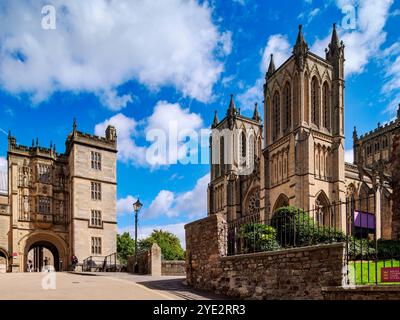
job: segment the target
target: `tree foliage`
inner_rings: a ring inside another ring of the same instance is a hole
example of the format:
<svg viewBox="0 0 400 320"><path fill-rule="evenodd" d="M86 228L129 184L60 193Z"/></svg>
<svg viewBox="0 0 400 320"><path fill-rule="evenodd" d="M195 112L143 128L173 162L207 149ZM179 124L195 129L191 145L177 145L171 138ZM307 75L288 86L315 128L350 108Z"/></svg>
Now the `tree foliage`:
<svg viewBox="0 0 400 320"><path fill-rule="evenodd" d="M134 255L135 247L135 242L132 238L128 232L124 232L124 233L120 235L119 233L117 236L117 251L118 257L120 262L124 264L127 262L128 257Z"/></svg>
<svg viewBox="0 0 400 320"><path fill-rule="evenodd" d="M160 246L163 257L166 260L184 260L184 251L181 246L179 238L175 235L169 232L159 229L161 230L153 230L150 236L145 239L139 241L138 245L140 250L149 250L154 243L156 243Z"/></svg>

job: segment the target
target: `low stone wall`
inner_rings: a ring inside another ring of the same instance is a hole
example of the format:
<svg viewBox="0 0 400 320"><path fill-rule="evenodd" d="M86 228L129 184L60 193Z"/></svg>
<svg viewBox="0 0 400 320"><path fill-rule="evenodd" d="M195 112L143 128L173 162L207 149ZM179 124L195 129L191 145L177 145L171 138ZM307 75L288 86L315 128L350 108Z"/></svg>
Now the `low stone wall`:
<svg viewBox="0 0 400 320"><path fill-rule="evenodd" d="M161 264L161 274L164 276L184 276L186 275L185 266L185 261L173 261L164 260Z"/></svg>
<svg viewBox="0 0 400 320"><path fill-rule="evenodd" d="M226 222L221 215L210 215L209 217L193 222L185 226L186 238L187 283L197 288L209 290L235 297L251 299L323 299L322 286L338 286L342 285L345 261L345 244L336 244L322 245L284 250L232 256L226 256Z"/></svg>
<svg viewBox="0 0 400 320"><path fill-rule="evenodd" d="M161 276L161 249L155 242L151 248L151 249L140 253L137 258L138 264L138 274L149 274L155 276ZM134 256L128 258L127 271L132 273L134 272L135 258Z"/></svg>
<svg viewBox="0 0 400 320"><path fill-rule="evenodd" d="M345 287L326 287L322 288L322 292L324 299L329 300L400 300L400 286L396 285L387 285L383 286L362 286L343 288Z"/></svg>

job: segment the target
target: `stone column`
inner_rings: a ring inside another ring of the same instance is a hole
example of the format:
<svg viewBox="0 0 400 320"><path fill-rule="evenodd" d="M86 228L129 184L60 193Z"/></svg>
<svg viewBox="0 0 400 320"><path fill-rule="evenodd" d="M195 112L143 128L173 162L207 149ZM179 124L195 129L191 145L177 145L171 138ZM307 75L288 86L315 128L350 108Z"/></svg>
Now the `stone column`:
<svg viewBox="0 0 400 320"><path fill-rule="evenodd" d="M161 263L162 265L161 258L161 250L157 243L153 243L153 244L150 251L151 266L150 267L151 276L161 276Z"/></svg>

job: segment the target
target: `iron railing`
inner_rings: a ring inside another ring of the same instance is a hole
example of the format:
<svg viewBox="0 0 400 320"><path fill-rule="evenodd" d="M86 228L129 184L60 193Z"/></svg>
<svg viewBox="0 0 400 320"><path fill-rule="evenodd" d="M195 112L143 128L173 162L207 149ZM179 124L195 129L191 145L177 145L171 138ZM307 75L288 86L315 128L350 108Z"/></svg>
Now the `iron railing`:
<svg viewBox="0 0 400 320"><path fill-rule="evenodd" d="M121 271L124 267L123 265L119 264L117 253L112 253L112 254L105 256L91 256L83 260L82 266L82 270L86 272L112 272Z"/></svg>
<svg viewBox="0 0 400 320"><path fill-rule="evenodd" d="M248 215L228 222L226 231L227 245L227 255L233 255L278 250L290 248L342 242L346 244L345 248L346 252L345 259L347 274L347 284L382 284L381 274L384 267L400 267L400 241L384 239L376 232L382 222L376 221L376 201L375 194L370 194L365 197L356 199L352 195L345 202L339 202L328 205L317 205L311 210L306 211L292 207L279 208L271 217L266 219L258 214ZM389 213L381 212L381 217Z"/></svg>

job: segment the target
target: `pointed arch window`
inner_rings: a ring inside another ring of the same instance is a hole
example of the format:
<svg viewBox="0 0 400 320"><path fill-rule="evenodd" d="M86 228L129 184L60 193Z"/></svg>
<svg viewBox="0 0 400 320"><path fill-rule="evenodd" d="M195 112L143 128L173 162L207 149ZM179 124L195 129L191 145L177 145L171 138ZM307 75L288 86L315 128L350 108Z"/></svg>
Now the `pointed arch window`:
<svg viewBox="0 0 400 320"><path fill-rule="evenodd" d="M224 152L225 152L224 141L224 137L222 136L220 140L220 164L219 164L221 169L220 170L221 174L224 174L225 172L225 160L224 162L225 157Z"/></svg>
<svg viewBox="0 0 400 320"><path fill-rule="evenodd" d="M284 127L285 133L291 126L291 87L289 82L288 81L285 85L284 90Z"/></svg>
<svg viewBox="0 0 400 320"><path fill-rule="evenodd" d="M309 123L309 77L307 73L304 76L304 121L307 123Z"/></svg>
<svg viewBox="0 0 400 320"><path fill-rule="evenodd" d="M241 163L247 162L246 161L247 153L246 136L246 135L242 130L241 135L241 139L240 137L241 143L241 159L242 157Z"/></svg>
<svg viewBox="0 0 400 320"><path fill-rule="evenodd" d="M299 105L299 95L300 97L299 90L299 79L298 74L296 74L293 81L293 122L294 126L297 126L299 123L300 115L300 111L301 109Z"/></svg>
<svg viewBox="0 0 400 320"><path fill-rule="evenodd" d="M327 82L325 82L323 86L323 126L329 130L330 128L330 93L329 86Z"/></svg>
<svg viewBox="0 0 400 320"><path fill-rule="evenodd" d="M273 140L277 139L279 135L280 131L280 95L278 91L276 91L273 97L273 118L272 116L273 122Z"/></svg>
<svg viewBox="0 0 400 320"><path fill-rule="evenodd" d="M319 97L319 84L317 79L315 76L312 78L311 89L311 103L312 107L311 112L311 122L317 126L321 125L320 124L320 115L319 110L320 112Z"/></svg>

